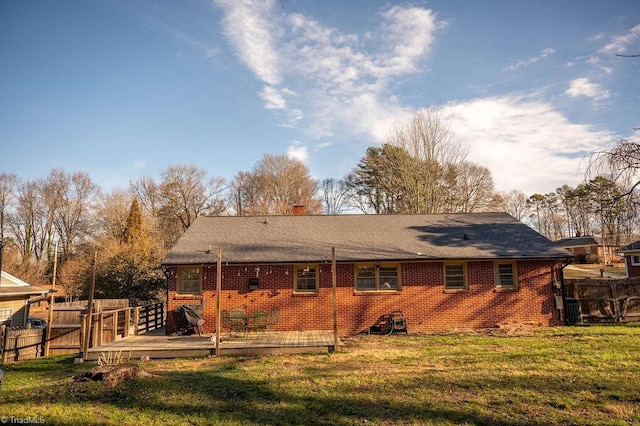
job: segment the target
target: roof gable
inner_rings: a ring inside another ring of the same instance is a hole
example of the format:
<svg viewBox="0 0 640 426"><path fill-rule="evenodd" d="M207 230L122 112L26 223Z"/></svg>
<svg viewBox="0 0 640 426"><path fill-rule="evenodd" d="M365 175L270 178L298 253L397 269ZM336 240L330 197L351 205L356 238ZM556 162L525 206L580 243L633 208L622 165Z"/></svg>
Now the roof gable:
<svg viewBox="0 0 640 426"><path fill-rule="evenodd" d="M47 292L48 290L43 288L31 285L8 273L4 271L0 271L0 296L8 296L27 295L42 294Z"/></svg>
<svg viewBox="0 0 640 426"><path fill-rule="evenodd" d="M363 261L445 259L547 258L565 258L571 256L564 250L554 246L552 242L506 213L480 213L476 214L404 215L269 216L255 217L228 216L224 217L199 217L173 247L163 261L163 265L215 263L217 247L223 250L223 261L233 263L277 263L318 262L331 260L331 247L336 247L337 261Z"/></svg>

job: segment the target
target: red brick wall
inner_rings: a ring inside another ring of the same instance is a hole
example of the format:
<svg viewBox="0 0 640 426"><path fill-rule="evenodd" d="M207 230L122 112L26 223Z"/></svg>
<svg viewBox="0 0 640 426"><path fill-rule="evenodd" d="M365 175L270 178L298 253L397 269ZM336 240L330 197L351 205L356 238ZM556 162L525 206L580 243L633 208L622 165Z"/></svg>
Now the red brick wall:
<svg viewBox="0 0 640 426"><path fill-rule="evenodd" d="M493 261L473 261L467 263L469 289L463 292L445 292L442 262L406 262L401 265L401 291L396 293L355 293L354 288L354 264L337 264L338 331L342 335L349 335L367 329L381 315L396 310L403 310L410 332L425 332L490 327L501 323L522 322L545 326L560 324L552 293L552 261L517 261L519 288L515 291L500 291L495 289ZM333 329L332 304L331 263L320 265L320 291L316 294L293 294L293 265L259 265L259 290L248 290L247 279L256 277L256 266L223 266L221 306L225 310L243 306L247 312L270 311L278 305L281 315L277 330ZM179 305L204 303L205 332L215 331L216 283L216 265L204 265L203 270L203 294L199 296L181 296L176 294L175 268L170 268L168 275L169 279L168 308L171 313ZM169 317L167 332L175 331L175 322Z"/></svg>

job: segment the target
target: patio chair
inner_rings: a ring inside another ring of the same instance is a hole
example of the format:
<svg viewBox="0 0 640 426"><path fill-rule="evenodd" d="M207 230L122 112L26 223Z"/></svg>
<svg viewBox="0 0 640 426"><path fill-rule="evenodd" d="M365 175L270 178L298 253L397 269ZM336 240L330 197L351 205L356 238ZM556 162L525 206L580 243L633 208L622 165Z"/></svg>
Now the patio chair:
<svg viewBox="0 0 640 426"><path fill-rule="evenodd" d="M243 331L246 335L247 329L247 316L244 308L233 308L229 313L229 327L230 331L237 333Z"/></svg>
<svg viewBox="0 0 640 426"><path fill-rule="evenodd" d="M268 316L267 321L267 328L272 329L278 324L280 315L280 311L279 307L275 307Z"/></svg>
<svg viewBox="0 0 640 426"><path fill-rule="evenodd" d="M250 317L248 324L248 331L255 331L264 334L266 331L268 325L268 321L269 315L266 311L260 311Z"/></svg>

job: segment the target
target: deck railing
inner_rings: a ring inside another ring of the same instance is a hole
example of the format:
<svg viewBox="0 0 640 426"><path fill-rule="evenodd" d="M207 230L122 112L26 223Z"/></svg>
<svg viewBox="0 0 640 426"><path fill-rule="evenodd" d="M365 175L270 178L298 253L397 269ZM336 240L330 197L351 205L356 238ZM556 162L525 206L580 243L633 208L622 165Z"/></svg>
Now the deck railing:
<svg viewBox="0 0 640 426"><path fill-rule="evenodd" d="M104 310L92 314L91 328L88 347L94 347L133 335L140 335L164 327L166 323L166 312L164 303L156 303L143 306L117 308ZM56 307L55 312L62 313L63 323L54 322L49 325L51 332L49 343L49 354L82 353L87 323L86 304L82 307L72 307L68 308ZM3 325L0 329L0 363L9 362L43 356L46 334L42 329L12 329Z"/></svg>

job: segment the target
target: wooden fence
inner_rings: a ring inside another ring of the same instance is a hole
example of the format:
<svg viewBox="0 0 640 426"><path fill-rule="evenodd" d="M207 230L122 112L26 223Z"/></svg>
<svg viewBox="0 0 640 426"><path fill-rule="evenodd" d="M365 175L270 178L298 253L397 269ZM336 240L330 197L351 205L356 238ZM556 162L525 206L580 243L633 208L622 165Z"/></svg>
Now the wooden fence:
<svg viewBox="0 0 640 426"><path fill-rule="evenodd" d="M43 351L45 329L34 329L29 326L23 329L12 328L2 325L0 328L0 362L3 363L33 359L41 356Z"/></svg>
<svg viewBox="0 0 640 426"><path fill-rule="evenodd" d="M125 338L130 335L139 335L165 326L166 318L164 303L159 303L134 307L117 307L114 301L96 300L95 311L92 315L91 328L88 347L98 346L119 339ZM87 325L87 301L54 305L53 320L50 325L49 355L70 354L77 354L82 352L85 333ZM43 357L46 340L46 329L12 329L4 326L0 331L0 363Z"/></svg>
<svg viewBox="0 0 640 426"><path fill-rule="evenodd" d="M612 280L596 279L566 280L565 296L574 299L579 305L580 322L621 322L640 321L640 277L633 278Z"/></svg>

